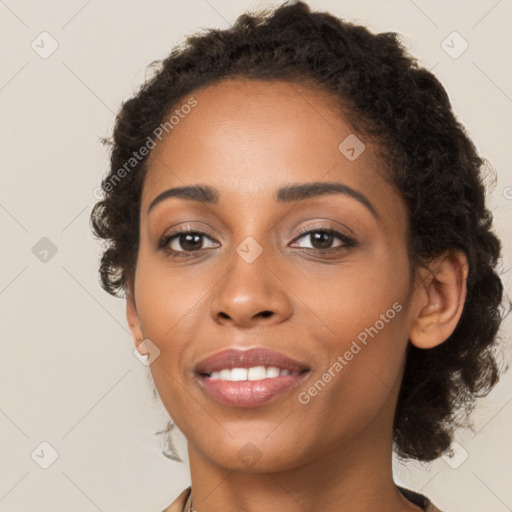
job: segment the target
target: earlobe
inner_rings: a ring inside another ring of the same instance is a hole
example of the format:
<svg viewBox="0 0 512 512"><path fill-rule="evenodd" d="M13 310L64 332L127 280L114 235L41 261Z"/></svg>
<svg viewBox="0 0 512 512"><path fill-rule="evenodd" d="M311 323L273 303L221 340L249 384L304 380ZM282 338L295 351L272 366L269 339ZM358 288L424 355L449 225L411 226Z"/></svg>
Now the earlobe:
<svg viewBox="0 0 512 512"><path fill-rule="evenodd" d="M454 332L462 313L466 297L466 283L468 272L468 263L465 254L459 251L448 251L429 265L428 273L423 274L421 288L421 296L409 338L412 344L419 348L425 349L432 348L444 342Z"/></svg>

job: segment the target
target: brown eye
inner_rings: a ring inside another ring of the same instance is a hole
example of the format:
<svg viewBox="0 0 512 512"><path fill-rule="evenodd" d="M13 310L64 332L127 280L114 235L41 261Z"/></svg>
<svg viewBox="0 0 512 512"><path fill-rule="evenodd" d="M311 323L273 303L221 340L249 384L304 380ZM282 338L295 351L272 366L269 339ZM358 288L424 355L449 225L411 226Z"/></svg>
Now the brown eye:
<svg viewBox="0 0 512 512"><path fill-rule="evenodd" d="M318 228L303 232L301 236L296 239L294 243L298 240L304 239L310 242L311 246L309 247L302 245L298 246L304 248L317 250L321 252L324 251L333 252L355 246L356 244L355 240L335 230L323 228ZM333 246L332 244L337 240L340 242Z"/></svg>
<svg viewBox="0 0 512 512"><path fill-rule="evenodd" d="M171 256L188 256L205 249L204 244L207 239L211 243L205 248L209 248L217 246L208 235L201 231L189 229L183 229L183 230L173 233L162 238L158 245L158 249L163 249L168 252Z"/></svg>
<svg viewBox="0 0 512 512"><path fill-rule="evenodd" d="M191 233L186 233L188 234L183 234L179 235L175 238L174 242L178 242L174 245L180 246L185 251L192 251L197 250L202 248L203 241L202 239L203 235ZM177 250L174 246L173 250Z"/></svg>
<svg viewBox="0 0 512 512"><path fill-rule="evenodd" d="M313 246L316 249L325 249L330 247L335 237L333 235L323 232L316 232L309 235Z"/></svg>

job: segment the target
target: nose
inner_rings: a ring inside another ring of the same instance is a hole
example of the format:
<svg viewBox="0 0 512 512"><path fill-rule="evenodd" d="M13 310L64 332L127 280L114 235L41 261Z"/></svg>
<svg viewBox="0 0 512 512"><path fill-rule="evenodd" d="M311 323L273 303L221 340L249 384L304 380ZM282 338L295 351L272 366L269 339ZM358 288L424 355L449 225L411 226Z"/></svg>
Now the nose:
<svg viewBox="0 0 512 512"><path fill-rule="evenodd" d="M236 253L234 254L229 268L212 292L210 306L210 312L215 322L226 325L230 324L242 328L255 327L259 325L269 325L281 323L292 315L292 306L287 286L278 275L279 269L270 262L264 252L250 263Z"/></svg>

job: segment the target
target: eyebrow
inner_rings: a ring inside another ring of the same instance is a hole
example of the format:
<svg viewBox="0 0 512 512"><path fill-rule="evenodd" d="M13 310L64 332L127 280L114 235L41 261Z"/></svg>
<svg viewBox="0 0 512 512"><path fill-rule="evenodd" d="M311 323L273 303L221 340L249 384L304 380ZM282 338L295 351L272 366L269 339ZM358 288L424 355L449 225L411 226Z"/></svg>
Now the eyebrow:
<svg viewBox="0 0 512 512"><path fill-rule="evenodd" d="M281 203L288 203L326 195L340 194L348 196L356 200L367 208L375 218L381 218L373 205L366 196L354 189L341 183L331 182L311 182L309 183L293 184L284 186L278 189L274 197L276 202ZM148 214L159 203L170 198L177 198L209 204L217 204L219 201L219 194L216 188L203 184L171 188L159 194L150 204L147 211Z"/></svg>

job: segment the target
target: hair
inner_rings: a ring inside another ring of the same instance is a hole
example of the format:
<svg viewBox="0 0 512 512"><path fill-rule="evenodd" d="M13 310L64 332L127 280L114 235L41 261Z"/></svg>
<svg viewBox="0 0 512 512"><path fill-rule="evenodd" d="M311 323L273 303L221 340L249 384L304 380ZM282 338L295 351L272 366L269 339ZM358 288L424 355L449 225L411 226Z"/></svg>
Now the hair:
<svg viewBox="0 0 512 512"><path fill-rule="evenodd" d="M430 461L440 456L452 444L455 427L466 426L476 398L487 395L498 381L500 372L495 352L501 320L502 283L496 271L502 245L492 229L492 216L485 204L484 172L487 164L478 154L464 127L455 119L447 93L436 77L409 55L395 32L374 34L364 27L337 18L327 12L314 12L303 2L285 4L275 9L242 14L229 29L208 29L188 37L164 59L150 64L157 68L132 98L123 103L117 115L112 140L104 140L111 148L109 172L102 181L103 198L95 204L91 214L91 225L96 237L105 243L99 269L102 287L110 294L119 297L133 279L137 261L141 191L149 157L133 159L175 108L197 89L231 78L255 80L284 80L291 84L314 84L334 98L359 136L376 142L386 169L386 177L404 200L409 213L408 251L414 269L449 250L462 251L468 259L467 296L461 317L451 336L435 348L423 350L408 343L405 367L393 423L393 447L399 458ZM129 160L132 169L119 176Z"/></svg>

